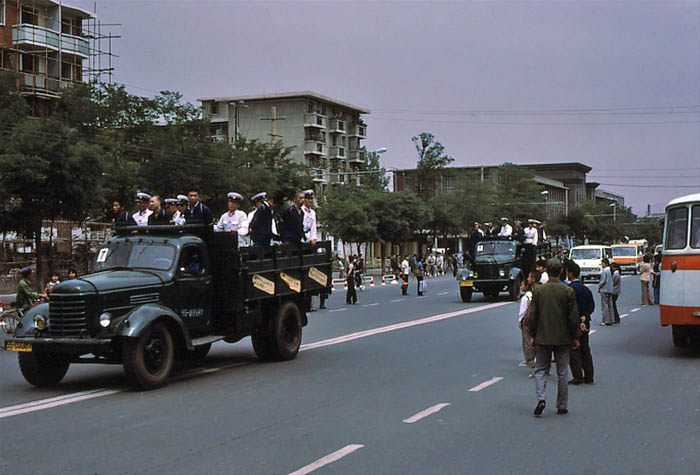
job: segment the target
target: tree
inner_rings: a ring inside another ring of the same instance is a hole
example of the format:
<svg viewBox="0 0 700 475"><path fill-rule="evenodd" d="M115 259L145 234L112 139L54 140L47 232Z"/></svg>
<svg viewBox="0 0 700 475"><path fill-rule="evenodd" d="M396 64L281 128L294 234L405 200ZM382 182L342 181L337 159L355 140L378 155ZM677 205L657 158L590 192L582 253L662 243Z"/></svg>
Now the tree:
<svg viewBox="0 0 700 475"><path fill-rule="evenodd" d="M540 194L543 188L534 181L534 174L527 168L506 162L498 167L497 174L497 181L500 198L496 207L497 214L513 219L518 218L522 220L534 217L543 217L545 213L545 202ZM492 217L496 219L501 216Z"/></svg>
<svg viewBox="0 0 700 475"><path fill-rule="evenodd" d="M359 252L359 245L366 242L373 241L377 238L377 214L372 208L369 198L369 192L365 187L338 185L327 190L319 195L319 220L325 224L329 233L347 243L357 243Z"/></svg>
<svg viewBox="0 0 700 475"><path fill-rule="evenodd" d="M361 179L362 184L369 189L382 192L386 191L389 183L389 179L386 175L386 169L380 165L380 154L373 151L367 151L366 147L361 148L365 153L365 162L362 167L362 171L366 172Z"/></svg>
<svg viewBox="0 0 700 475"><path fill-rule="evenodd" d="M418 156L418 160L416 170L416 190L419 196L424 199L428 199L433 195L436 190L440 170L455 160L446 154L443 146L440 142L436 141L433 134L427 132L423 132L416 136L412 137Z"/></svg>

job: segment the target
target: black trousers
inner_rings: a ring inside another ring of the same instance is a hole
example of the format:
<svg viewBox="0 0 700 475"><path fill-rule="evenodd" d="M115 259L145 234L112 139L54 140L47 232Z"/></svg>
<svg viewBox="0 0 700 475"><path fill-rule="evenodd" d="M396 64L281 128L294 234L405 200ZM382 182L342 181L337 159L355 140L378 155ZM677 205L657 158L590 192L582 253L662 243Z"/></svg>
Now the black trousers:
<svg viewBox="0 0 700 475"><path fill-rule="evenodd" d="M612 294L612 299L614 315L614 323L620 323L620 317L617 306L616 302L617 302L619 295Z"/></svg>
<svg viewBox="0 0 700 475"><path fill-rule="evenodd" d="M589 332L581 332L579 349L571 351L570 364L572 375L574 380L588 382L593 382L594 378L594 373L593 362L589 344Z"/></svg>
<svg viewBox="0 0 700 475"><path fill-rule="evenodd" d="M354 286L348 285L347 289L346 298L346 303L349 304L356 304L357 302L357 294L356 290Z"/></svg>

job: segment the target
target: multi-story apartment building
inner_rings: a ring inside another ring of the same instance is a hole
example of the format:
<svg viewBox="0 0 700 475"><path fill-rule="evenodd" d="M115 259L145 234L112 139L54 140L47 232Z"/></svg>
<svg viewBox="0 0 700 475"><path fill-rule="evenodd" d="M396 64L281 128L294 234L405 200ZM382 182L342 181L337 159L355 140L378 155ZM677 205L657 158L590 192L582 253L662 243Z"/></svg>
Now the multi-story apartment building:
<svg viewBox="0 0 700 475"><path fill-rule="evenodd" d="M359 182L360 175L356 174L365 162L362 140L366 138L366 126L362 119L362 114L369 114L370 110L309 91L225 97L205 97L198 99L202 104L203 117L209 120L212 137L234 143L238 136L266 142L280 140L287 146L293 146L292 159L311 168L315 183L322 184Z"/></svg>
<svg viewBox="0 0 700 475"><path fill-rule="evenodd" d="M59 96L62 89L73 83L82 81L84 73L84 63L91 55L90 42L84 28L89 21L94 18L93 14L79 8L67 5L59 0L0 0L0 69L19 73L18 77L20 93L25 96L32 107L34 115L41 116L50 113L52 101Z"/></svg>

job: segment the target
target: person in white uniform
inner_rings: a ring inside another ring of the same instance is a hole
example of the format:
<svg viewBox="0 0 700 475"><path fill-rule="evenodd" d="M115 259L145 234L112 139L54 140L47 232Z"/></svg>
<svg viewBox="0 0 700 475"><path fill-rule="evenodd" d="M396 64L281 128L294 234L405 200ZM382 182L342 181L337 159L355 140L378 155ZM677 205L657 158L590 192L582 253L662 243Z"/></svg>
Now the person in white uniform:
<svg viewBox="0 0 700 475"><path fill-rule="evenodd" d="M508 224L508 218L502 217L501 220L501 227L497 237L501 238L508 239L512 237L512 233L513 233L512 227Z"/></svg>
<svg viewBox="0 0 700 475"><path fill-rule="evenodd" d="M302 210L304 214L303 219L304 235L305 241L315 245L317 238L317 219L315 210L311 207L313 207L314 190L309 189L304 191L304 203Z"/></svg>
<svg viewBox="0 0 700 475"><path fill-rule="evenodd" d="M136 203L138 211L133 214L132 217L138 226L147 226L149 217L152 213L152 211L148 209L148 206L151 198L150 194L143 192L137 192L136 195Z"/></svg>
<svg viewBox="0 0 700 475"><path fill-rule="evenodd" d="M231 192L227 194L228 202L228 211L222 214L218 222L215 227L215 231L234 233L238 235L238 246L243 247L247 246L246 236L248 235L248 216L242 211L239 208L243 198L239 193Z"/></svg>

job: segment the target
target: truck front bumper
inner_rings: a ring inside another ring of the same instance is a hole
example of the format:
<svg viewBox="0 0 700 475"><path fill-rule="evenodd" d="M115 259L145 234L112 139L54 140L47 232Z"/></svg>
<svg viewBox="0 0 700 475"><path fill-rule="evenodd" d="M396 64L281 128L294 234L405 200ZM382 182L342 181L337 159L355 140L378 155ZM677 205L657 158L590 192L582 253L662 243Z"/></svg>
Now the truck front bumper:
<svg viewBox="0 0 700 475"><path fill-rule="evenodd" d="M80 355L89 353L100 354L109 353L113 348L113 343L112 339L80 338L41 338L29 337L31 338L9 338L5 340L5 350L18 352L45 351L58 354Z"/></svg>

